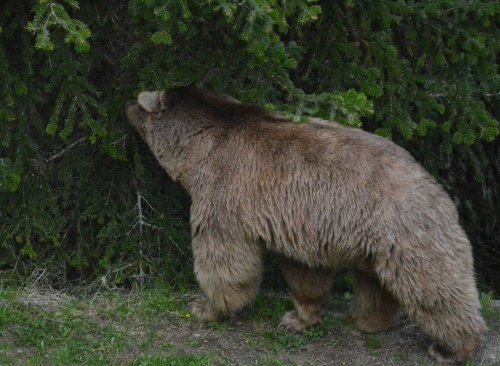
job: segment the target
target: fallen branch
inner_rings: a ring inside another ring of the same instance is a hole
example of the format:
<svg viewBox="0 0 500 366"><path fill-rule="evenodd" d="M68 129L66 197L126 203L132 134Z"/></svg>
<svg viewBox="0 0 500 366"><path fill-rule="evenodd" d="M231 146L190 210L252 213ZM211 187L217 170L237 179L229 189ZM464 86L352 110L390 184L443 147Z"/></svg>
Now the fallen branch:
<svg viewBox="0 0 500 366"><path fill-rule="evenodd" d="M143 227L143 226L148 225L145 220L142 208L142 200L143 198L141 193L138 189L136 192L137 198L137 203L136 205L138 213L138 217L137 221L139 225L139 233L142 239ZM142 262L143 254L142 240L140 242L139 255L140 253L139 270L139 275L137 275L141 289L143 287L145 275L143 268Z"/></svg>
<svg viewBox="0 0 500 366"><path fill-rule="evenodd" d="M72 143L59 152L52 156L46 159L46 163L48 163L59 158L65 154L74 147L79 144L87 140L87 136L84 136L77 140Z"/></svg>

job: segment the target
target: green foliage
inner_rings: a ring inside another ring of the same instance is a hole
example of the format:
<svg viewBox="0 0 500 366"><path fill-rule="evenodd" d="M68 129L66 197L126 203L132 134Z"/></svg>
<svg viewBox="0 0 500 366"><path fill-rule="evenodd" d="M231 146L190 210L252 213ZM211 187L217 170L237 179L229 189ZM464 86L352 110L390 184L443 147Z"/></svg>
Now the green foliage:
<svg viewBox="0 0 500 366"><path fill-rule="evenodd" d="M86 52L91 48L87 40L92 35L87 25L80 20L71 18L64 7L56 1L42 0L36 0L33 9L34 17L32 21L28 22L26 29L33 33L36 37L35 48L47 51L54 51L55 45L50 37L50 32L51 28L61 28L65 33L64 41L67 43L73 43L77 52ZM74 9L78 9L78 2L75 0L65 0L64 2Z"/></svg>
<svg viewBox="0 0 500 366"><path fill-rule="evenodd" d="M292 333L279 330L268 330L263 332L261 342L264 347L272 352L277 353L284 351L292 352L300 352L306 345L316 341L326 336L327 333L324 325L319 325L321 326L309 329L302 333Z"/></svg>
<svg viewBox="0 0 500 366"><path fill-rule="evenodd" d="M263 296L258 296L252 305L252 313L254 318L260 320L265 320L270 321L276 325L285 312L291 310L293 306L290 300L286 298L279 297L275 297L271 298Z"/></svg>
<svg viewBox="0 0 500 366"><path fill-rule="evenodd" d="M176 297L169 291L164 290L160 291L157 290L144 293L144 300L142 304L142 312L146 314L152 314L156 315L165 314L163 315L173 314L177 317L182 318L191 318L191 313L189 312L185 302Z"/></svg>
<svg viewBox="0 0 500 366"><path fill-rule="evenodd" d="M132 364L135 366L201 366L212 365L213 363L210 357L206 355L184 355L182 356L146 356L140 357L137 361Z"/></svg>
<svg viewBox="0 0 500 366"><path fill-rule="evenodd" d="M17 189L20 182L20 176L18 172L17 173L14 166L13 168L12 162L9 158L5 158L0 160L0 190L8 192L15 192Z"/></svg>
<svg viewBox="0 0 500 366"><path fill-rule="evenodd" d="M270 330L263 333L262 338L262 343L266 349L275 353L278 353L283 351L296 352L300 351L305 345L304 340L299 334L294 334L276 330Z"/></svg>
<svg viewBox="0 0 500 366"><path fill-rule="evenodd" d="M366 341L366 346L370 349L374 351L378 350L382 348L382 344L380 338L376 336L370 336Z"/></svg>
<svg viewBox="0 0 500 366"><path fill-rule="evenodd" d="M483 292L480 295L481 313L484 318L487 322L492 322L492 321L500 319L500 314L493 304L494 299L492 291L487 293Z"/></svg>
<svg viewBox="0 0 500 366"><path fill-rule="evenodd" d="M485 288L497 288L500 281L498 254L500 241L499 142L498 106L500 79L496 62L499 49L498 3L485 0L469 2L447 0L411 2L395 1L258 0L246 1L220 0L145 0L115 1L37 0L22 2L6 0L0 4L0 200L0 270L5 277L21 277L35 266L47 268L62 280L94 281L101 286L141 286L150 280L167 282L169 286L192 286L188 217L189 198L178 186L171 182L133 131L127 127L123 113L124 104L141 90L196 85L286 113L298 123L312 116L333 119L347 125L364 128L404 145L435 175L456 201L474 247L480 277Z"/></svg>

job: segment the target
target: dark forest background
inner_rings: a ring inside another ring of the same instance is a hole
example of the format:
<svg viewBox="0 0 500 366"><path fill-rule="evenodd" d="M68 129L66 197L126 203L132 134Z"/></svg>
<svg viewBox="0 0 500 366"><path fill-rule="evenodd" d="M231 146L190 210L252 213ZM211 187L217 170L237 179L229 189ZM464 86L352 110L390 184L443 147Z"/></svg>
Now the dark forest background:
<svg viewBox="0 0 500 366"><path fill-rule="evenodd" d="M167 177L137 135L127 125L123 112L125 103L143 90L194 85L286 113L298 123L308 116L317 116L367 130L393 140L408 149L440 182L455 202L474 248L475 262L481 289L500 291L500 155L499 122L500 79L498 71L500 3L492 0L424 0L420 1L356 0L321 1L313 0L151 0L109 1L41 0L31 1L3 0L0 4L0 280L20 281L41 270L49 273L54 286L90 283L127 287L159 282L175 287L193 286L188 218L190 197Z"/></svg>

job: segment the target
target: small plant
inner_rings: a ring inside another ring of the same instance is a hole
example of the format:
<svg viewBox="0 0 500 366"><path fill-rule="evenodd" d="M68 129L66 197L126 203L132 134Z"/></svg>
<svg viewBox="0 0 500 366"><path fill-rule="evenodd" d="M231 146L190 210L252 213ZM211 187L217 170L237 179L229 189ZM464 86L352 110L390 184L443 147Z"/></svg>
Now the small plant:
<svg viewBox="0 0 500 366"><path fill-rule="evenodd" d="M165 289L166 290L152 290L146 295L141 307L145 313L150 314L155 314L174 313L179 314L180 317L183 317L186 312L186 304L179 299L174 296L169 290Z"/></svg>
<svg viewBox="0 0 500 366"><path fill-rule="evenodd" d="M370 336L366 341L366 346L369 350L373 357L374 356L379 356L380 350L382 347L382 343L379 337L375 336Z"/></svg>
<svg viewBox="0 0 500 366"><path fill-rule="evenodd" d="M203 366L212 364L211 357L207 355L184 355L180 356L145 356L141 357L135 361L132 365L135 366Z"/></svg>
<svg viewBox="0 0 500 366"><path fill-rule="evenodd" d="M496 320L500 319L500 315L493 305L494 298L493 297L493 292L487 292L489 293L482 292L480 295L481 312L484 318L488 323L493 321Z"/></svg>
<svg viewBox="0 0 500 366"><path fill-rule="evenodd" d="M259 366L287 366L296 365L296 363L291 363L288 361L284 361L277 359L270 358L260 361L259 361L254 365Z"/></svg>
<svg viewBox="0 0 500 366"><path fill-rule="evenodd" d="M303 333L303 337L308 341L314 341L323 338L327 333L327 324L325 323L321 323L321 324L306 329Z"/></svg>
<svg viewBox="0 0 500 366"><path fill-rule="evenodd" d="M207 325L211 330L220 331L230 330L233 329L228 322L224 321L218 321L216 322L209 322Z"/></svg>
<svg viewBox="0 0 500 366"><path fill-rule="evenodd" d="M406 361L407 357L407 354L403 352L398 352L395 357L395 362L396 360L397 364L402 364Z"/></svg>
<svg viewBox="0 0 500 366"><path fill-rule="evenodd" d="M252 307L252 316L257 320L270 320L276 324L286 311L291 310L292 306L291 301L287 298L280 297L258 296L254 303Z"/></svg>
<svg viewBox="0 0 500 366"><path fill-rule="evenodd" d="M263 341L266 347L272 351L277 353L286 350L290 352L298 352L304 346L305 342L304 338L298 334L292 334L277 330L267 331L263 333Z"/></svg>

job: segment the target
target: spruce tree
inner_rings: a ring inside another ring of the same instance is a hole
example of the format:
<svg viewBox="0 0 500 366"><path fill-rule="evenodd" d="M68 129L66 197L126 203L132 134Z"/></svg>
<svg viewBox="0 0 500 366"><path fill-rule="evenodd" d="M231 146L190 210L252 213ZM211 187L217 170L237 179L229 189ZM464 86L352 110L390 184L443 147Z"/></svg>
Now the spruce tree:
<svg viewBox="0 0 500 366"><path fill-rule="evenodd" d="M370 131L402 144L436 177L456 202L475 250L477 268L483 286L499 290L500 212L500 154L498 110L500 80L497 61L500 38L498 27L500 8L496 2L485 0L390 1L246 0L152 0L108 1L44 0L24 1L3 0L0 7L0 274L4 278L21 279L37 267L49 270L56 282L99 280L111 286L144 284L148 280L162 280L173 286L192 284L188 224L189 196L165 175L145 146L124 121L123 106L142 90L194 85L285 113L298 124L313 115Z"/></svg>

